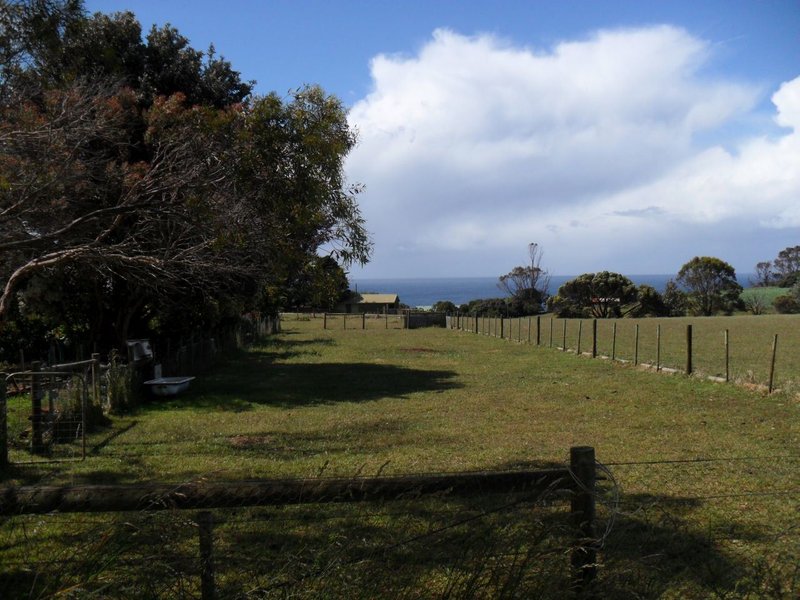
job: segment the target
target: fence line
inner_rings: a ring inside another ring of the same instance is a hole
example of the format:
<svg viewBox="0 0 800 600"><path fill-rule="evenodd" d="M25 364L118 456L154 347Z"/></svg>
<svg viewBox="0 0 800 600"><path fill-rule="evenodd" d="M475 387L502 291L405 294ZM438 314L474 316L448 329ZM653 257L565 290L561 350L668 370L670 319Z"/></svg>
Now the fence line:
<svg viewBox="0 0 800 600"><path fill-rule="evenodd" d="M570 450L569 467L536 471L496 471L366 478L243 481L220 484L169 484L86 486L42 486L8 487L0 493L0 514L7 516L80 512L171 511L189 509L203 509L194 520L198 531L200 596L205 600L216 597L214 518L209 509L213 508L365 502L378 503L403 500L417 502L426 497L441 499L501 493L519 495L500 506L397 540L382 549L387 551L432 537L526 502L538 502L546 493L569 492L570 506L569 521L573 539L570 558L571 574L570 588L579 596L585 595L595 583L598 541L595 537L595 482L597 478L594 448L575 447ZM298 578L284 578L267 586L265 590L283 587L306 577L325 574L325 568ZM28 568L37 561L24 561ZM0 592L4 579L0 572ZM355 559L353 565L364 559Z"/></svg>
<svg viewBox="0 0 800 600"><path fill-rule="evenodd" d="M714 332L709 330L707 322L685 323L686 319L674 319L665 324L655 323L650 337L646 335L642 324L629 319L560 319L560 331L556 333L556 317L543 315L514 318L461 315L447 315L446 328L493 337L511 342L554 348L563 352L573 352L578 355L632 364L662 372L704 376L715 381L726 382L734 380L740 383L759 384L770 393L779 385L778 373L792 373L797 371L797 358L787 352L779 353L777 333L771 336L769 343L764 339L763 354L738 355L738 364L745 364L735 372L732 367L737 363L732 357L733 344L729 329ZM588 343L583 325L585 320L590 326ZM781 380L785 383L795 381L788 375Z"/></svg>

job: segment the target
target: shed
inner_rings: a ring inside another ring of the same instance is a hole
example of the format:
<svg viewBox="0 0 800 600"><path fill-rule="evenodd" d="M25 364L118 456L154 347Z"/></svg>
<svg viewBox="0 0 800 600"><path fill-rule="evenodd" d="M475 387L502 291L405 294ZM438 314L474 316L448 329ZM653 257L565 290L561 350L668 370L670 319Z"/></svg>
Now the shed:
<svg viewBox="0 0 800 600"><path fill-rule="evenodd" d="M343 312L348 313L368 313L397 314L400 308L400 300L397 294L361 293L353 293L343 304Z"/></svg>

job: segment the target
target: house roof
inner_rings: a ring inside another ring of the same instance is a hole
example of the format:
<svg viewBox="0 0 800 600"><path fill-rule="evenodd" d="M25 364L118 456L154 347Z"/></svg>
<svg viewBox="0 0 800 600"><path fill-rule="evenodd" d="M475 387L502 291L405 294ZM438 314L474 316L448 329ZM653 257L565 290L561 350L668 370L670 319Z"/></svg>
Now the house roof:
<svg viewBox="0 0 800 600"><path fill-rule="evenodd" d="M357 302L359 304L393 304L399 301L399 298L397 294L372 294L366 293L358 295L360 296Z"/></svg>

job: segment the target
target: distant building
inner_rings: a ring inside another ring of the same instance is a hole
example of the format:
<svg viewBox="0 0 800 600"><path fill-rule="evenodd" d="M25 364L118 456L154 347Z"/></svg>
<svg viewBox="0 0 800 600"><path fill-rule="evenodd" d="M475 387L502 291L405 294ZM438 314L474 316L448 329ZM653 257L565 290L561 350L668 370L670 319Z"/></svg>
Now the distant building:
<svg viewBox="0 0 800 600"><path fill-rule="evenodd" d="M400 307L400 300L397 294L352 293L350 297L337 307L338 312L351 313L365 313L398 314Z"/></svg>

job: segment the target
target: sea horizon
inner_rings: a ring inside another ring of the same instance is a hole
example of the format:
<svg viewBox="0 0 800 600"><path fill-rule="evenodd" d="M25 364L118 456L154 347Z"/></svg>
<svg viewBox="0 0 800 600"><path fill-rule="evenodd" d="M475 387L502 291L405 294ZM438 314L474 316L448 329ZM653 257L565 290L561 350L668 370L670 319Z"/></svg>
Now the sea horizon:
<svg viewBox="0 0 800 600"><path fill-rule="evenodd" d="M349 278L350 288L361 293L397 293L402 303L414 307L423 307L427 308L440 301L450 301L457 305L464 304L474 299L501 298L509 296L497 286L499 279L496 275L485 277L443 277ZM676 274L625 274L636 285L650 285L661 293L669 280L675 279ZM548 293L555 294L560 286L578 275L551 275ZM753 275L748 273L736 276L742 287L749 287L749 277Z"/></svg>

